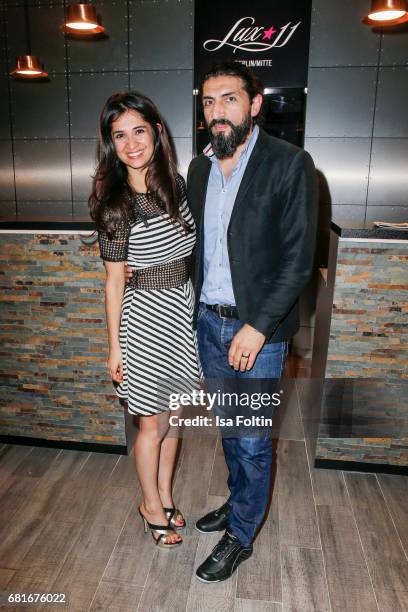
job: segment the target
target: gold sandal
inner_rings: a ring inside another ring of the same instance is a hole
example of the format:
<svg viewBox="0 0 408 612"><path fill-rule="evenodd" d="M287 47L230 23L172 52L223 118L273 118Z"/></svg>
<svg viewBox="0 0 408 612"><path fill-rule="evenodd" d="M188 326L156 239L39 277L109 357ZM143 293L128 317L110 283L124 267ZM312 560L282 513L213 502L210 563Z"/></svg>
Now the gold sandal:
<svg viewBox="0 0 408 612"><path fill-rule="evenodd" d="M179 509L178 510L175 506L171 508L167 508L163 507L163 509L165 513L170 525L176 530L180 530L185 528L186 526L186 522ZM182 518L183 520L183 524L177 524L177 518Z"/></svg>
<svg viewBox="0 0 408 612"><path fill-rule="evenodd" d="M169 535L178 535L175 530L171 527L169 523L166 525L156 525L148 522L144 516L139 507L139 513L143 520L144 524L144 531L145 535L149 529L157 546L162 549L169 549L173 548L182 544L182 540L174 542L170 542L166 543L165 540ZM158 534L158 537L155 537L155 534Z"/></svg>

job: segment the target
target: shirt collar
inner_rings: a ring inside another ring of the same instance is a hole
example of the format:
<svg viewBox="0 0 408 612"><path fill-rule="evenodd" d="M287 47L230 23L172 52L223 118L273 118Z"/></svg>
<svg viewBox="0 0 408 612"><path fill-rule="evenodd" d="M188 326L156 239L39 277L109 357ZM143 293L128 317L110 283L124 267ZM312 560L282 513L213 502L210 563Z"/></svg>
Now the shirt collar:
<svg viewBox="0 0 408 612"><path fill-rule="evenodd" d="M251 152L259 133L259 128L256 124L251 135L246 144L245 148L242 150L237 166L244 160L247 155L250 150ZM203 150L204 155L205 155L214 163L218 161L214 153L211 143L209 143Z"/></svg>

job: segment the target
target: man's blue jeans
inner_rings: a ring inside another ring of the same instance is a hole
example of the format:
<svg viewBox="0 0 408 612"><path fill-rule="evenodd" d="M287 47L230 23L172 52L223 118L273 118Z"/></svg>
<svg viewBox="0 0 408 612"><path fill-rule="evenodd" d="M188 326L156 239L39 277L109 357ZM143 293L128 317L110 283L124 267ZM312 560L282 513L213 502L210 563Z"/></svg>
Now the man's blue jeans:
<svg viewBox="0 0 408 612"><path fill-rule="evenodd" d="M229 518L229 527L239 539L242 546L246 547L251 545L267 509L271 480L272 456L272 446L270 430L263 435L255 437L222 437L223 449L229 472L228 483L230 494L228 501L231 507ZM259 354L252 369L247 372L236 372L228 365L228 353L233 337L243 325L238 319L223 319L200 303L197 326L199 353L206 381L233 377L237 378L280 379L283 371L287 354L287 342L265 344Z"/></svg>

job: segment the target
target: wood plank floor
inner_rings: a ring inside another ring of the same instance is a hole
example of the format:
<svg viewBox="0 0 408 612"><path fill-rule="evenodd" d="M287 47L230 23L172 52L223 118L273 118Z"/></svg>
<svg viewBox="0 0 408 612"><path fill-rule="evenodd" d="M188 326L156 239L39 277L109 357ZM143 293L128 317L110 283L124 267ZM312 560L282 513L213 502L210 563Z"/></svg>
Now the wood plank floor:
<svg viewBox="0 0 408 612"><path fill-rule="evenodd" d="M150 535L144 536L137 510L141 495L134 472L134 458L95 453L4 445L0 449L0 587L4 591L67 592L69 607L48 606L43 609L114 612L218 612L407 612L408 606L408 478L311 469L310 447L300 433L301 417L296 393L290 400L287 421L281 414L281 437L275 441L277 466L274 472L274 490L269 514L256 543L253 555L229 581L206 586L195 579L194 570L217 542L219 535L200 535L194 528L194 521L203 513L223 503L227 492L225 480L226 472L221 446L214 436L185 439L181 452L175 482L176 498L188 520L183 546L173 551L156 550ZM7 610L29 610L21 605Z"/></svg>

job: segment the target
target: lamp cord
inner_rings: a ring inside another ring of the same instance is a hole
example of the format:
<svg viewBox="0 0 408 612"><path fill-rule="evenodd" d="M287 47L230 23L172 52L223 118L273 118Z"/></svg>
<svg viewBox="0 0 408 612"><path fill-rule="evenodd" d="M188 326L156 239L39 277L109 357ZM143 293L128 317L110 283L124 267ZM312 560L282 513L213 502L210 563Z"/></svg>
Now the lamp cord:
<svg viewBox="0 0 408 612"><path fill-rule="evenodd" d="M24 8L26 39L26 53L27 55L31 55L31 41L29 15L28 0L24 0Z"/></svg>

